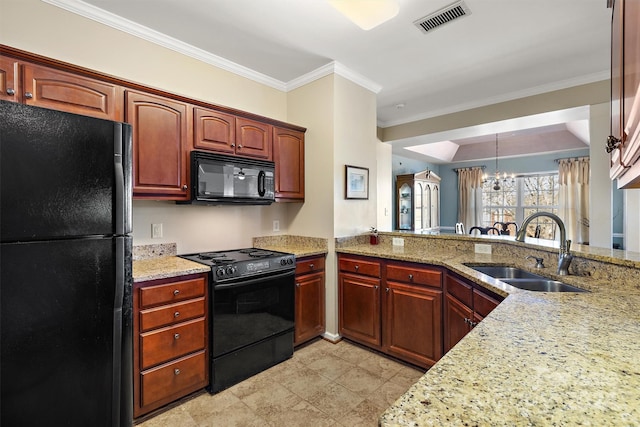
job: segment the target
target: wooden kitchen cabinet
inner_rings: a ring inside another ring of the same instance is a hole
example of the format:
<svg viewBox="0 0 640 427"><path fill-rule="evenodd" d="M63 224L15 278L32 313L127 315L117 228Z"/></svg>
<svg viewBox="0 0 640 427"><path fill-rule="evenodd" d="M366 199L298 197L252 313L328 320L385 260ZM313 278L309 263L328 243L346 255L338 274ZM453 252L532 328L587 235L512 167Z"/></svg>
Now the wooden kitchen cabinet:
<svg viewBox="0 0 640 427"><path fill-rule="evenodd" d="M204 388L208 383L209 376L208 323L208 309L207 274L197 274L134 284L133 304L134 308L134 417L138 417L198 390Z"/></svg>
<svg viewBox="0 0 640 427"><path fill-rule="evenodd" d="M296 275L295 280L296 284L295 295L295 322L294 345L298 345L321 335L325 330L325 256L312 256L296 260Z"/></svg>
<svg viewBox="0 0 640 427"><path fill-rule="evenodd" d="M444 313L444 353L448 351L454 346L501 302L503 298L486 290L451 273L447 273L445 277L445 285L446 291Z"/></svg>
<svg viewBox="0 0 640 427"><path fill-rule="evenodd" d="M277 201L290 202L304 202L305 192L305 157L304 132L280 127L273 126L273 147L275 167L275 195Z"/></svg>
<svg viewBox="0 0 640 427"><path fill-rule="evenodd" d="M196 107L194 110L194 131L193 148L196 149L212 151L224 154L231 155L235 154L235 144L236 116L211 109Z"/></svg>
<svg viewBox="0 0 640 427"><path fill-rule="evenodd" d="M613 5L611 36L611 129L610 144L615 141L619 142L614 150L614 145L608 145L607 150L611 152L611 160L610 175L612 179L617 179L618 188L640 188L640 107L640 3L636 0L614 0Z"/></svg>
<svg viewBox="0 0 640 427"><path fill-rule="evenodd" d="M442 271L437 268L412 263L396 262L387 262L374 258L339 254L339 331L342 336L381 351L410 363L423 367L432 366L442 355L443 350L442 337Z"/></svg>
<svg viewBox="0 0 640 427"><path fill-rule="evenodd" d="M110 120L123 121L123 87L80 75L22 61L1 55L0 60L0 99L46 108Z"/></svg>
<svg viewBox="0 0 640 427"><path fill-rule="evenodd" d="M188 149L189 121L188 116L190 108L187 104L179 101L129 89L126 93L126 121L132 125L133 133L133 197L160 200L188 200L190 195L189 190L189 156Z"/></svg>
<svg viewBox="0 0 640 427"><path fill-rule="evenodd" d="M235 136L236 140L235 147L235 154L239 156L248 157L265 160L273 161L272 148L272 125L243 117L236 117L236 127Z"/></svg>
<svg viewBox="0 0 640 427"><path fill-rule="evenodd" d="M443 352L442 329L442 273L440 269L407 263L389 262L386 266L386 275L383 308L385 319L383 323L383 348L386 353L423 367L429 367L436 363L442 356Z"/></svg>
<svg viewBox="0 0 640 427"><path fill-rule="evenodd" d="M380 307L381 297L380 293L381 279L381 261L371 258L348 256L340 255L338 259L339 267L339 331L342 336L372 347L377 349L381 349L381 311Z"/></svg>

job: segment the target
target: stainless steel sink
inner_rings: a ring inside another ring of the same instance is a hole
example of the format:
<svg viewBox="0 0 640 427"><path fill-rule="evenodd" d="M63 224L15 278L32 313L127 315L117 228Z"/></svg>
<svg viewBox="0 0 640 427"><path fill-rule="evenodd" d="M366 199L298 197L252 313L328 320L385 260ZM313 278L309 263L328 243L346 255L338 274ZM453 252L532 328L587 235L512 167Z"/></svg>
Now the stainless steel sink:
<svg viewBox="0 0 640 427"><path fill-rule="evenodd" d="M543 292L587 292L587 291L564 283L559 281L548 279L510 279L500 278L499 280L517 288L525 290Z"/></svg>
<svg viewBox="0 0 640 427"><path fill-rule="evenodd" d="M497 279L544 279L544 277L529 272L516 267L502 266L474 266L470 265L470 267L482 273Z"/></svg>
<svg viewBox="0 0 640 427"><path fill-rule="evenodd" d="M489 276L499 280L519 289L542 292L587 292L587 291L567 284L538 275L516 267L489 265L466 265L469 267Z"/></svg>

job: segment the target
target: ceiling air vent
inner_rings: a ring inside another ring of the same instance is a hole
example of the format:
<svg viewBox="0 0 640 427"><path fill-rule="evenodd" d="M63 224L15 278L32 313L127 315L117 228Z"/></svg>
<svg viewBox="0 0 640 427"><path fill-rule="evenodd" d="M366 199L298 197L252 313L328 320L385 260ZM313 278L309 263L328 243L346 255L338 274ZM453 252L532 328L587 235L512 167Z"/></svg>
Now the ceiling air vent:
<svg viewBox="0 0 640 427"><path fill-rule="evenodd" d="M471 12L467 5L462 1L458 1L416 21L414 23L422 32L426 33L454 20L471 14Z"/></svg>

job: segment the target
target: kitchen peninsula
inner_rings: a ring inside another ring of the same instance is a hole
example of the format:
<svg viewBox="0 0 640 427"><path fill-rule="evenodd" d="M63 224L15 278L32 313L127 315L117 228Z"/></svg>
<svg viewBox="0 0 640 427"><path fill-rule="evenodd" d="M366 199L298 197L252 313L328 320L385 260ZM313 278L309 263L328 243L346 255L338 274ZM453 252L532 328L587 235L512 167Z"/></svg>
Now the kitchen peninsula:
<svg viewBox="0 0 640 427"><path fill-rule="evenodd" d="M381 416L379 426L498 425L637 425L640 421L640 370L635 362L640 351L640 314L640 259L637 254L583 247L574 248L575 259L571 276L562 277L563 281L591 292L581 293L542 293L519 290L475 271L464 264L499 264L534 269L524 257L528 255L543 257L547 266L541 274L554 277L557 249L547 248L540 242L522 244L505 239L488 239L451 235L417 237L403 233L390 233L381 236L381 245L369 245L365 239L338 239L336 252L423 263L444 267L507 298L485 319L451 350ZM492 244L492 254L474 254L474 243ZM392 246L392 237L404 238L404 246Z"/></svg>

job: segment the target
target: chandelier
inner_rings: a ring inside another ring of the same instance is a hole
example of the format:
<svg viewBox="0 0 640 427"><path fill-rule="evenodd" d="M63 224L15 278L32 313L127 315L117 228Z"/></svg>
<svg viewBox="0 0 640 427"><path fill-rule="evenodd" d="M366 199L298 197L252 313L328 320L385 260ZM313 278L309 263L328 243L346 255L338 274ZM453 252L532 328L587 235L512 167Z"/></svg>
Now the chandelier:
<svg viewBox="0 0 640 427"><path fill-rule="evenodd" d="M495 176L491 178L486 174L483 175L483 183L489 182L489 180L493 181L493 190L498 191L501 189L501 181L503 185L509 181L513 182L515 179L515 174L511 173L510 175L505 172L500 172L498 168L498 134L496 134L496 140L495 144L496 148L495 163Z"/></svg>

